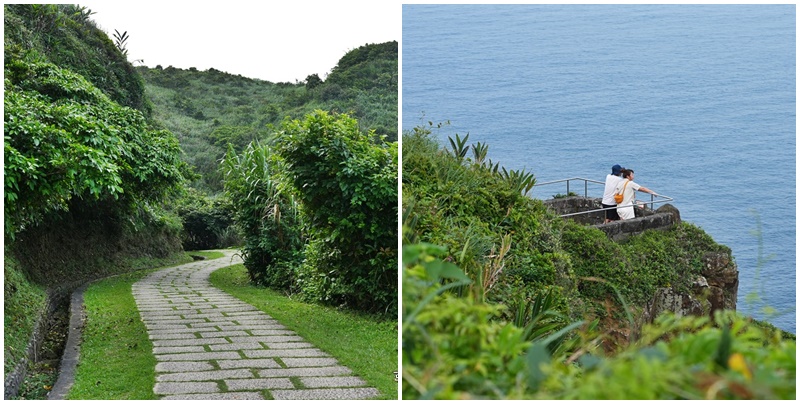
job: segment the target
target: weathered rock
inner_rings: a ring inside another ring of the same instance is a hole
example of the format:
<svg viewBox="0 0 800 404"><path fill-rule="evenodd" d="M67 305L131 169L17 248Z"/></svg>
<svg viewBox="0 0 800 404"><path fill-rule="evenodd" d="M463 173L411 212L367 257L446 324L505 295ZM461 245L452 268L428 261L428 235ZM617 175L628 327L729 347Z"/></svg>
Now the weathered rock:
<svg viewBox="0 0 800 404"><path fill-rule="evenodd" d="M725 253L709 253L704 256L704 264L703 275L708 281L710 292L709 300L711 303L712 310L728 309L735 310L738 295L739 273L738 268L729 255Z"/></svg>

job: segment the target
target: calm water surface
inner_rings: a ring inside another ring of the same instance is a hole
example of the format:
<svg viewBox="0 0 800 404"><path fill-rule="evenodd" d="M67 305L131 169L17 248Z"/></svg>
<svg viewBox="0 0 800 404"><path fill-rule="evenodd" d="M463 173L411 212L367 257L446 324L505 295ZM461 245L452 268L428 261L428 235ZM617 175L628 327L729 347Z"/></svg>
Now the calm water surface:
<svg viewBox="0 0 800 404"><path fill-rule="evenodd" d="M404 5L402 53L402 122L404 131L426 122L451 122L437 132L442 141L455 134L469 134L469 143L488 142L490 158L509 169L526 169L535 173L539 183L576 176L602 180L615 162L635 170L637 182L659 193L673 197L683 219L700 226L718 242L731 247L740 271L738 309L794 333L796 325L796 150L795 5ZM564 188L535 190L533 197L546 199ZM770 317L762 312L765 306L778 311Z"/></svg>

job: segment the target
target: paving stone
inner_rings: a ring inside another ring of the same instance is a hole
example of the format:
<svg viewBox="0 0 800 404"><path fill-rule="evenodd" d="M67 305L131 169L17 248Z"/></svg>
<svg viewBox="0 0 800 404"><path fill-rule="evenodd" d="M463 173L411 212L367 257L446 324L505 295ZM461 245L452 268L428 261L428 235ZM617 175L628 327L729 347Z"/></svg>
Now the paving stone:
<svg viewBox="0 0 800 404"><path fill-rule="evenodd" d="M192 394L172 395L166 396L162 399L169 400L262 400L266 399L259 393L255 392L227 392L225 393L199 394Z"/></svg>
<svg viewBox="0 0 800 404"><path fill-rule="evenodd" d="M265 349L262 345L256 342L247 342L245 343L237 343L217 344L209 345L209 348L213 351L237 351L245 349Z"/></svg>
<svg viewBox="0 0 800 404"><path fill-rule="evenodd" d="M205 352L204 346L181 346L159 347L153 347L153 353L156 354L184 353L195 352Z"/></svg>
<svg viewBox="0 0 800 404"><path fill-rule="evenodd" d="M354 400L371 398L379 395L378 390L373 388L361 388L343 389L316 389L294 390L276 390L271 392L275 400L311 400L334 399L345 399Z"/></svg>
<svg viewBox="0 0 800 404"><path fill-rule="evenodd" d="M184 331L189 329L188 325L183 324L181 325L176 325L172 324L170 325L153 325L147 326L145 327L149 330L177 330Z"/></svg>
<svg viewBox="0 0 800 404"><path fill-rule="evenodd" d="M284 364L288 367L314 367L331 366L338 365L337 359L328 357L322 358L281 358Z"/></svg>
<svg viewBox="0 0 800 404"><path fill-rule="evenodd" d="M154 394L173 394L196 393L214 393L219 391L219 388L216 382L157 382L154 387Z"/></svg>
<svg viewBox="0 0 800 404"><path fill-rule="evenodd" d="M259 336L280 335L295 335L295 332L288 329L254 329L250 332L255 336Z"/></svg>
<svg viewBox="0 0 800 404"><path fill-rule="evenodd" d="M330 367L293 368L287 369L265 369L257 371L259 376L268 378L273 377L290 377L297 376L301 377L306 376L306 377L319 376L338 376L351 374L352 372L349 368L342 366L332 366Z"/></svg>
<svg viewBox="0 0 800 404"><path fill-rule="evenodd" d="M248 379L224 380L229 390L233 391L252 390L275 389L290 389L294 388L293 383L287 378L273 378L269 379Z"/></svg>
<svg viewBox="0 0 800 404"><path fill-rule="evenodd" d="M313 345L307 342L276 342L274 343L267 343L267 348L272 349L287 349L308 348L313 348Z"/></svg>
<svg viewBox="0 0 800 404"><path fill-rule="evenodd" d="M247 314L249 315L237 316L226 316L229 318L234 319L240 323L259 324L263 321L266 321L272 318L262 314Z"/></svg>
<svg viewBox="0 0 800 404"><path fill-rule="evenodd" d="M299 336L295 335L288 335L286 336L263 336L241 337L232 337L229 339L233 342L263 342L268 344L278 342L304 342L303 338Z"/></svg>
<svg viewBox="0 0 800 404"><path fill-rule="evenodd" d="M310 388L329 387L354 387L366 385L366 382L361 378L353 376L345 376L343 377L301 377L300 380L303 385Z"/></svg>
<svg viewBox="0 0 800 404"><path fill-rule="evenodd" d="M214 366L208 362L200 362L196 361L192 362L185 361L181 362L161 362L157 364L155 369L157 373L168 372L177 372L200 371L213 370Z"/></svg>
<svg viewBox="0 0 800 404"><path fill-rule="evenodd" d="M150 335L150 340L161 340L184 339L198 339L194 332L184 333L160 333L156 334L154 333Z"/></svg>
<svg viewBox="0 0 800 404"><path fill-rule="evenodd" d="M202 345L219 344L228 343L228 341L223 338L210 338L206 339L184 340L156 340L152 341L154 346L179 346L198 345Z"/></svg>
<svg viewBox="0 0 800 404"><path fill-rule="evenodd" d="M195 361L202 360L225 359L237 359L241 357L237 352L203 352L201 353L187 353L171 354L155 355L158 361Z"/></svg>
<svg viewBox="0 0 800 404"><path fill-rule="evenodd" d="M241 359L237 360L218 360L217 363L221 369L248 368L281 368L281 365L272 359Z"/></svg>
<svg viewBox="0 0 800 404"><path fill-rule="evenodd" d="M245 336L250 335L244 331L215 331L213 332L201 332L200 334L202 338L224 337Z"/></svg>
<svg viewBox="0 0 800 404"><path fill-rule="evenodd" d="M148 318L147 321L151 321L156 322L168 320L181 320L183 319L182 315L177 314L167 315L156 315L152 312L148 314Z"/></svg>
<svg viewBox="0 0 800 404"><path fill-rule="evenodd" d="M270 349L262 350L243 350L244 355L249 358L283 357L326 357L330 355L318 349L314 348L308 348L304 349L274 350Z"/></svg>
<svg viewBox="0 0 800 404"><path fill-rule="evenodd" d="M177 382L200 381L245 378L251 378L255 375L248 369L231 369L227 370L218 370L191 372L167 373L159 375L156 378L157 382L168 382L172 381Z"/></svg>

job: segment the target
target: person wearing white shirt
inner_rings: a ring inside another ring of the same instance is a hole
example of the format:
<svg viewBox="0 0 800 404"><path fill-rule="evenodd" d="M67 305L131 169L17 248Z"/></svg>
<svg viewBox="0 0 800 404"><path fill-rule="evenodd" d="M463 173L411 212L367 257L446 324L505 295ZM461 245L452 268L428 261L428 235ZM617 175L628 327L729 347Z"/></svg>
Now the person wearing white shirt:
<svg viewBox="0 0 800 404"><path fill-rule="evenodd" d="M655 192L634 182L634 171L631 169L622 169L622 179L617 185L615 193L622 194L623 196L623 200L617 209L618 214L622 220L633 219L635 216L633 204L635 200L635 191L640 191L649 193L654 195L658 195Z"/></svg>

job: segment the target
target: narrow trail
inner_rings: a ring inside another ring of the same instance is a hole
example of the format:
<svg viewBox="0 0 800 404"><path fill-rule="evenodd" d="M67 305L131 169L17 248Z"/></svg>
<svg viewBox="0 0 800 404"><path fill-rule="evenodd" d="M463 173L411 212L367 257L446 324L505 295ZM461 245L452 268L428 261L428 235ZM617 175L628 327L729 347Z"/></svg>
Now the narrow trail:
<svg viewBox="0 0 800 404"><path fill-rule="evenodd" d="M351 369L339 364L336 359L312 345L268 315L212 286L208 281L210 273L219 268L240 263L241 259L230 251L225 251L225 258L195 262L154 272L133 285L133 294L153 345L154 354L157 359L155 393L166 399L364 399L379 395L378 389L367 387L364 380L352 375Z"/></svg>

